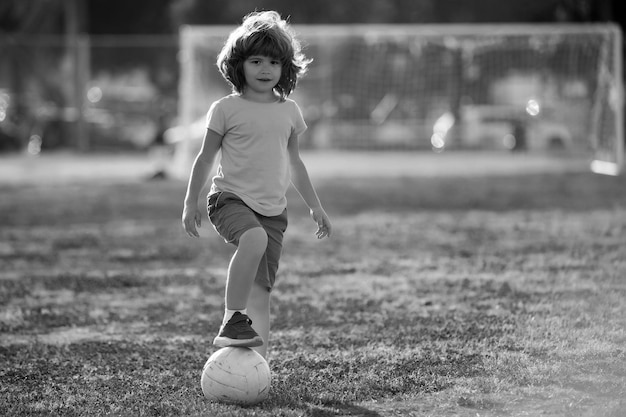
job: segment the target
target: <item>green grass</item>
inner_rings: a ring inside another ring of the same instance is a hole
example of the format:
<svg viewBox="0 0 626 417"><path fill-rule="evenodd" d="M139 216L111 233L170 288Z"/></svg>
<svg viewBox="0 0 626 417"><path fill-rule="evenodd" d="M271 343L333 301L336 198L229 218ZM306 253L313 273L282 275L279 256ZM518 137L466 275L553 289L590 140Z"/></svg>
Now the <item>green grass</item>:
<svg viewBox="0 0 626 417"><path fill-rule="evenodd" d="M626 406L626 190L623 179L580 173L491 177L323 179L315 182L335 225L333 238L317 242L303 203L290 191L290 225L272 306L273 326L269 360L273 375L272 393L266 402L251 408L210 403L203 398L199 382L202 365L215 349L210 345L221 316L224 276L231 250L208 228L200 241L187 238L178 223L185 184L176 181L156 182L125 181L0 187L0 415L23 416L125 415L239 416L621 416Z"/></svg>

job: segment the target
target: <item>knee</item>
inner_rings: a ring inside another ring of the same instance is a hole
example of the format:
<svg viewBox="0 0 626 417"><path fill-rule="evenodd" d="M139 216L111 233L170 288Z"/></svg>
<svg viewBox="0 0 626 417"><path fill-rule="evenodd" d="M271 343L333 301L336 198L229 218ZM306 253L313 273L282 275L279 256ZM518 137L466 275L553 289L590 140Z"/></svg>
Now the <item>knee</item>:
<svg viewBox="0 0 626 417"><path fill-rule="evenodd" d="M241 236L239 240L239 248L244 248L248 251L260 254L264 253L267 247L268 241L268 237L266 232L263 228L259 227L255 227L244 232Z"/></svg>

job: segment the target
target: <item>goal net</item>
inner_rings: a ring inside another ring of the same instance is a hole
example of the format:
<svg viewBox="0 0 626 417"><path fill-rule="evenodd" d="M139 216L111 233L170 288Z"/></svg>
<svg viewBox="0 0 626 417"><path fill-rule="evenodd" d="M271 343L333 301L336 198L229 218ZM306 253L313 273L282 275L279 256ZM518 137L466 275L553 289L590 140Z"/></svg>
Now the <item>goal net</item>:
<svg viewBox="0 0 626 417"><path fill-rule="evenodd" d="M306 55L314 60L292 97L299 103L309 127L300 144L308 148L454 151L459 150L491 150L560 153L589 156L592 171L617 175L622 164L624 150L621 33L617 26L611 24L583 25L389 25L293 26L304 46ZM177 142L176 165L186 176L204 132L204 117L211 102L231 92L215 66L216 57L233 26L188 26L181 29L180 126L170 132L170 141Z"/></svg>

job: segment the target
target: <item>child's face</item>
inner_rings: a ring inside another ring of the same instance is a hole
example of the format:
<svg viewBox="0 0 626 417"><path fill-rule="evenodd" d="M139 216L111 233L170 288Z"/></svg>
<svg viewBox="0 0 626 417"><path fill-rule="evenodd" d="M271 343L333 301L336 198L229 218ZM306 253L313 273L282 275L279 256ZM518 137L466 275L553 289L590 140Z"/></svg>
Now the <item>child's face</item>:
<svg viewBox="0 0 626 417"><path fill-rule="evenodd" d="M243 68L247 89L256 94L273 94L273 90L280 80L282 72L282 65L280 60L265 56L249 56L244 62Z"/></svg>

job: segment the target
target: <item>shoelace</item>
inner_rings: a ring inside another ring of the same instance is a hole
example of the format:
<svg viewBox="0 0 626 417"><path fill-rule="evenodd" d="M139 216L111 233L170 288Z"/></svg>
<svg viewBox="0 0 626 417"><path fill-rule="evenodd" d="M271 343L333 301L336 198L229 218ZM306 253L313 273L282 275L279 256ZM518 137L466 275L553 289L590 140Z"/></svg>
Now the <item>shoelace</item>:
<svg viewBox="0 0 626 417"><path fill-rule="evenodd" d="M238 316L233 316L230 321L231 325L240 327L245 326L244 322L248 325L252 325L252 320L247 317L243 315L236 315Z"/></svg>

